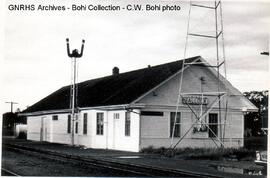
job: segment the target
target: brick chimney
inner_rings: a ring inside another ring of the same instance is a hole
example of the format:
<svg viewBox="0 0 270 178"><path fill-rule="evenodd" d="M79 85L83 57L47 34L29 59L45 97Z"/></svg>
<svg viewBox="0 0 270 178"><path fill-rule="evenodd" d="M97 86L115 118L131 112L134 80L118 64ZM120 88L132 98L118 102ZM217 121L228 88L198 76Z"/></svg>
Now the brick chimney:
<svg viewBox="0 0 270 178"><path fill-rule="evenodd" d="M112 70L112 75L118 75L119 73L119 68L118 67L114 67Z"/></svg>

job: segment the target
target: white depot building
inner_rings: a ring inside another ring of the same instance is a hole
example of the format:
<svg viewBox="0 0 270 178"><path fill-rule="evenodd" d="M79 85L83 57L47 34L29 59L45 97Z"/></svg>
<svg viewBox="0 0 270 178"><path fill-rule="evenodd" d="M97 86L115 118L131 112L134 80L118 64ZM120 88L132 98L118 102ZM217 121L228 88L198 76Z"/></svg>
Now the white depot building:
<svg viewBox="0 0 270 178"><path fill-rule="evenodd" d="M235 88L221 76L218 79L216 70L205 66L205 60L198 56L184 60L187 63L201 62L201 65L189 65L182 69L182 60L123 73L119 73L118 69L114 68L112 75L83 82L78 84L77 108L78 109L77 116L74 122L72 120L70 105L70 86L63 87L26 109L22 114L27 116L27 123L28 127L27 136L27 140L43 141L67 144L72 144L72 124L74 123L74 144L81 145L90 148L99 148L132 151L138 152L141 149L149 146L158 147L169 147L172 141L174 145L181 137L185 135L184 139L176 147L213 147L222 144L226 147L239 147L243 146L244 118L244 112L257 112L257 108L250 102ZM185 95L180 101L177 117L175 117L176 107L179 90L179 79L184 70L181 93L205 93L202 100L197 96ZM220 93L226 90L226 96L224 96L224 100L220 100L220 105L214 102L217 97L209 94L217 92L218 84ZM196 113L208 111L200 121L196 123ZM187 132L190 127L191 131Z"/></svg>

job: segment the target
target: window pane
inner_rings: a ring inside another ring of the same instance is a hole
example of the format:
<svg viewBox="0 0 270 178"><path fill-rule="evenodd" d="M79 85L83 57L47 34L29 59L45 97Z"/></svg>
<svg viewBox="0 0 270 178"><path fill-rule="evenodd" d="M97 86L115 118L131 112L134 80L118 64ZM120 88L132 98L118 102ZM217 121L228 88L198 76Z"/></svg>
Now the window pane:
<svg viewBox="0 0 270 178"><path fill-rule="evenodd" d="M58 116L57 115L53 115L52 118L52 120L57 121L58 120Z"/></svg>
<svg viewBox="0 0 270 178"><path fill-rule="evenodd" d="M71 133L71 115L68 115L67 128L67 133Z"/></svg>
<svg viewBox="0 0 270 178"><path fill-rule="evenodd" d="M76 135L78 132L78 122L76 122L75 131Z"/></svg>
<svg viewBox="0 0 270 178"><path fill-rule="evenodd" d="M88 117L87 113L84 113L83 122L83 134L87 134L87 115Z"/></svg>
<svg viewBox="0 0 270 178"><path fill-rule="evenodd" d="M157 111L141 111L141 115L146 116L162 116L165 114L163 112Z"/></svg>
<svg viewBox="0 0 270 178"><path fill-rule="evenodd" d="M114 113L113 117L115 118L113 119L119 119L119 113Z"/></svg>
<svg viewBox="0 0 270 178"><path fill-rule="evenodd" d="M103 135L103 123L100 127L100 135Z"/></svg>
<svg viewBox="0 0 270 178"><path fill-rule="evenodd" d="M130 136L130 112L126 112L125 115L125 136Z"/></svg>
<svg viewBox="0 0 270 178"><path fill-rule="evenodd" d="M103 123L104 118L104 114L102 113L97 113L97 118L96 123L97 121L96 128L96 134L99 135L103 135L103 129L104 121Z"/></svg>
<svg viewBox="0 0 270 178"><path fill-rule="evenodd" d="M208 136L211 138L218 136L218 124L217 126L218 122L218 114L214 113L209 113L209 123ZM212 131L209 130L211 129Z"/></svg>

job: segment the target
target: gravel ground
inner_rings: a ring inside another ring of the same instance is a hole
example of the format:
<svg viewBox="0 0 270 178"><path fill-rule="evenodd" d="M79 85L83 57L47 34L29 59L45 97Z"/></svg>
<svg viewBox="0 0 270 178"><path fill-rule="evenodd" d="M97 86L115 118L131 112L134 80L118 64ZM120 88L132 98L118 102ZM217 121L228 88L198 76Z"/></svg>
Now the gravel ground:
<svg viewBox="0 0 270 178"><path fill-rule="evenodd" d="M234 177L238 178L245 177L266 177L264 176L257 176L247 175L251 173L249 172L256 171L264 169L259 166L255 165L253 161L239 161L235 162L229 161L222 161L200 160L185 160L170 158L166 158L159 155L138 153L121 151L110 150L100 149L85 149L82 147L72 147L68 145L49 143L40 142L36 142L21 140L14 140L4 140L4 142L16 143L19 144L36 148L64 153L70 155L75 155L90 159L93 158L107 160L113 160L119 162L129 163L143 165L149 165L173 169L186 170L191 172L195 172L208 173L214 175L218 175L228 177ZM114 175L108 174L110 176ZM257 175L257 173L254 174Z"/></svg>
<svg viewBox="0 0 270 178"><path fill-rule="evenodd" d="M137 176L135 175L129 175L110 170L95 167L91 167L83 165L79 165L68 162L63 162L47 159L41 158L11 151L7 150L2 150L2 167L9 170L22 176L64 176L64 177L68 176L77 177L75 176L92 177L96 177L103 176L101 177L116 176Z"/></svg>

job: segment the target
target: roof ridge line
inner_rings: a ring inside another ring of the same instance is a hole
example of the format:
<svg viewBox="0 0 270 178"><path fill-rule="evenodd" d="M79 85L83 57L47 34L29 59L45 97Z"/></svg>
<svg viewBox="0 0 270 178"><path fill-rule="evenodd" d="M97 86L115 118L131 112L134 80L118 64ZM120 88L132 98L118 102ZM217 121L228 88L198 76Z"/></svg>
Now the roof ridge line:
<svg viewBox="0 0 270 178"><path fill-rule="evenodd" d="M200 55L196 56L195 56L187 58L174 61L161 64L160 64L153 66L149 67L151 68L160 67L160 66L167 65L172 63L179 62L185 60L198 58L202 58L201 57ZM100 77L87 80L77 83L77 84L81 84L85 82L97 80L102 79L109 77L111 77L114 75L109 75L101 77ZM136 71L148 69L148 67L144 67L144 68L137 69L121 73L117 74L120 75L129 73L133 72L137 72ZM65 85L67 86L63 86L63 87L67 87L71 85Z"/></svg>

